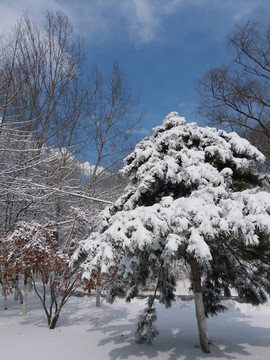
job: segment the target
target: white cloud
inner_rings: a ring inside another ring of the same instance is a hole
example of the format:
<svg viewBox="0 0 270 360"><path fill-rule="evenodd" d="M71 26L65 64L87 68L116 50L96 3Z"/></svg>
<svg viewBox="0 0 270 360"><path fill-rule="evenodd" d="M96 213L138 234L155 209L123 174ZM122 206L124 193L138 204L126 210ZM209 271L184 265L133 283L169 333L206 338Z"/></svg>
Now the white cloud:
<svg viewBox="0 0 270 360"><path fill-rule="evenodd" d="M162 30L163 17L172 14L183 1L183 0L116 0L80 0L76 1L66 0L0 0L0 32L11 27L26 9L30 16L38 20L42 18L43 11L61 9L68 15L75 27L85 38L102 41L107 40L117 33L124 36L127 35L130 41L136 43L148 43L157 39Z"/></svg>
<svg viewBox="0 0 270 360"><path fill-rule="evenodd" d="M132 1L123 3L122 14L123 12L123 17L127 19L127 25L130 36L133 41L138 42L147 43L153 41L156 37L159 29L161 25L161 17L156 8L155 2L148 0L132 0Z"/></svg>
<svg viewBox="0 0 270 360"><path fill-rule="evenodd" d="M135 129L132 130L132 134L137 135L145 136L149 136L151 133L152 132L148 129L143 127Z"/></svg>
<svg viewBox="0 0 270 360"><path fill-rule="evenodd" d="M76 2L68 2L67 8L78 28L83 29L84 36L90 39L107 40L116 34L123 37L127 37L132 42L138 44L148 43L158 39L163 27L163 18L173 13L182 2L183 0L119 0L113 0L85 1L81 0Z"/></svg>
<svg viewBox="0 0 270 360"><path fill-rule="evenodd" d="M98 42L110 41L115 35L119 39L126 39L135 44L146 44L161 39L166 30L165 25L166 20L172 15L188 9L206 10L209 15L215 17L215 13L224 13L224 22L231 24L245 20L249 17L255 17L259 14L268 14L270 9L270 4L269 0L229 0L225 1L211 0L76 0L0 0L0 33L6 28L8 29L22 14L26 9L31 16L38 20L42 18L42 12L47 9L53 10L62 9L69 17L77 30L86 38L93 41ZM201 23L207 23L207 19L202 18ZM198 27L200 24L190 24L190 26Z"/></svg>
<svg viewBox="0 0 270 360"><path fill-rule="evenodd" d="M14 26L17 20L19 20L23 13L23 12L27 11L31 17L37 20L42 18L43 12L48 9L53 10L59 9L59 6L56 0L23 0L25 1L17 0L0 0L0 35L3 31L7 31Z"/></svg>

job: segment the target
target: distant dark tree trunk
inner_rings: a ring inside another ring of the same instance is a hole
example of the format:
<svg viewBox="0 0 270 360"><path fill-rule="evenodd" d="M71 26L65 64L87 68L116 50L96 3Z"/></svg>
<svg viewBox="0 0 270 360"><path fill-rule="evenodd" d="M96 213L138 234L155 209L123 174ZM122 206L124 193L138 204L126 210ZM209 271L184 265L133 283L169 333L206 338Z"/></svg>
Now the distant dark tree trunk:
<svg viewBox="0 0 270 360"><path fill-rule="evenodd" d="M2 290L2 294L4 298L4 310L7 310L8 309L7 296L6 290L3 288Z"/></svg>

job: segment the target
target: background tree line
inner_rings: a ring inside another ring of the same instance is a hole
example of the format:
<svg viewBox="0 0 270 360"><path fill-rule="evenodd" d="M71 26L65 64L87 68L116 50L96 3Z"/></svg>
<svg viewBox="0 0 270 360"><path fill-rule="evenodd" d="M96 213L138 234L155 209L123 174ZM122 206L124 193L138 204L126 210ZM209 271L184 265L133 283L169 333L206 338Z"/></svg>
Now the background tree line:
<svg viewBox="0 0 270 360"><path fill-rule="evenodd" d="M103 74L95 64L89 72L86 68L85 56L81 38L75 35L71 23L63 13L47 11L41 24L36 23L25 13L10 33L2 35L0 45L1 50L0 61L0 111L1 123L0 127L1 139L2 194L1 199L3 219L10 219L7 223L2 221L1 228L8 231L14 224L14 219L23 219L23 214L27 212L27 219L32 218L29 214L31 209L33 218L37 219L39 211L44 214L44 209L34 210L33 191L37 200L47 196L47 218L52 218L58 222L63 221L63 214L70 206L63 206L64 202L78 203L78 197L71 197L69 193L78 191L84 194L110 198L112 192L107 191L109 171L111 176L132 143L131 131L140 118L137 112L138 98L133 97L124 74L116 62ZM95 162L90 172L85 177L83 166L75 159L91 157ZM16 214L10 214L11 206L18 206L20 201L24 203L21 209L16 210ZM15 192L21 196L19 201L15 196ZM115 186L116 182L112 180L110 186Z"/></svg>
<svg viewBox="0 0 270 360"><path fill-rule="evenodd" d="M139 98L132 95L125 75L115 61L104 73L95 64L88 70L82 40L75 34L68 18L61 12L46 11L41 23L36 23L25 13L17 22L14 28L0 37L0 243L0 264L1 268L0 277L4 293L18 287L18 277L23 278L25 285L30 280L35 285L35 275L40 274L44 284L53 284L50 289L68 289L68 276L74 277L74 272L68 272L66 268L68 263L66 256L70 256L73 248L78 241L83 239L95 228L97 213L109 202L114 200L125 185L125 179L117 173L121 161L133 144L132 130L141 118L138 109ZM47 262L41 262L48 267L42 269L32 260L36 257L29 250L40 252L41 242L33 243L43 227L48 232L40 237L44 239L45 256L47 246L49 254L55 253L55 257L47 257ZM57 294L54 294L49 305L43 304L44 309L54 303L58 312ZM31 238L31 249L23 240ZM91 158L92 164L85 160ZM62 258L62 267L58 264ZM49 273L55 277L49 279ZM48 317L49 326L52 317Z"/></svg>

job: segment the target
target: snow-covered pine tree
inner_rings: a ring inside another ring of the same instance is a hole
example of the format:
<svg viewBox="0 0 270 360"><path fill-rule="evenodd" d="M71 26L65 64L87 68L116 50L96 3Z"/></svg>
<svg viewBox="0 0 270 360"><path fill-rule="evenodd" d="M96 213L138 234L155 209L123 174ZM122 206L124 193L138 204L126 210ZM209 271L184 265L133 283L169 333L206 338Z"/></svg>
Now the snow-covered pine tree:
<svg viewBox="0 0 270 360"><path fill-rule="evenodd" d="M194 294L201 347L204 352L209 352L205 315L216 313L225 309L220 303L221 296L230 296L232 288L236 290L240 299L256 304L264 303L270 291L270 276L269 257L270 211L269 176L256 171L255 163L264 161L264 156L246 140L241 138L235 133L230 133L212 128L198 127L196 123L188 123L174 112L168 115L161 126L154 128L152 136L142 140L125 160L124 172L130 179L131 183L115 204L103 211L100 229L83 242L75 255L74 261L83 253L89 256L84 264L84 277L89 278L95 273L104 274L115 271L116 275L109 289L111 300L116 295L125 293L128 300L137 295L137 288L150 279L156 283L156 290L139 322L135 338L139 342L151 342L157 333L153 323L156 317L154 306L157 290L160 294L160 301L169 307L174 299L175 283L171 265L173 261L183 259L190 268L191 284Z"/></svg>

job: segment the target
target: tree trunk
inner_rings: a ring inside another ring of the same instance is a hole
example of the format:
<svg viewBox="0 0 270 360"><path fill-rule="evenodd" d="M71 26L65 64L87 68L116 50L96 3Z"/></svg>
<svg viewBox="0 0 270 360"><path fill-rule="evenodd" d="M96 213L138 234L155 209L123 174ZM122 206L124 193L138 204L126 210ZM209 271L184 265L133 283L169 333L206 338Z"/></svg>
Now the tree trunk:
<svg viewBox="0 0 270 360"><path fill-rule="evenodd" d="M3 287L2 292L2 294L4 298L4 310L7 310L8 309L7 294L5 289Z"/></svg>
<svg viewBox="0 0 270 360"><path fill-rule="evenodd" d="M32 289L32 283L31 276L27 276L27 292L30 293Z"/></svg>
<svg viewBox="0 0 270 360"><path fill-rule="evenodd" d="M100 307L101 305L101 290L99 284L96 288L96 307Z"/></svg>
<svg viewBox="0 0 270 360"><path fill-rule="evenodd" d="M195 300L196 314L197 321L199 334L200 344L202 351L206 353L210 353L206 322L204 307L201 282L201 277L200 273L196 259L192 258L189 262L191 269L193 285L194 299Z"/></svg>
<svg viewBox="0 0 270 360"><path fill-rule="evenodd" d="M16 300L20 299L21 304L23 304L23 296L22 292L19 287L18 281L16 280L15 288L14 293L14 300Z"/></svg>
<svg viewBox="0 0 270 360"><path fill-rule="evenodd" d="M23 297L22 310L22 315L25 315L26 313L26 309L27 293L27 287L28 286L24 285Z"/></svg>
<svg viewBox="0 0 270 360"><path fill-rule="evenodd" d="M15 283L14 288L14 300L17 301L19 297L19 293L18 280L19 282L18 277L18 275L16 275Z"/></svg>
<svg viewBox="0 0 270 360"><path fill-rule="evenodd" d="M29 284L28 279L26 274L24 277L24 285L23 294L22 311L22 315L25 315L26 314L26 310L27 296L27 289L28 291Z"/></svg>
<svg viewBox="0 0 270 360"><path fill-rule="evenodd" d="M19 287L15 286L14 293L14 300L17 301L19 297L18 292L18 288Z"/></svg>
<svg viewBox="0 0 270 360"><path fill-rule="evenodd" d="M58 321L60 313L57 313L52 319L51 323L50 324L49 329L55 329L57 321Z"/></svg>

